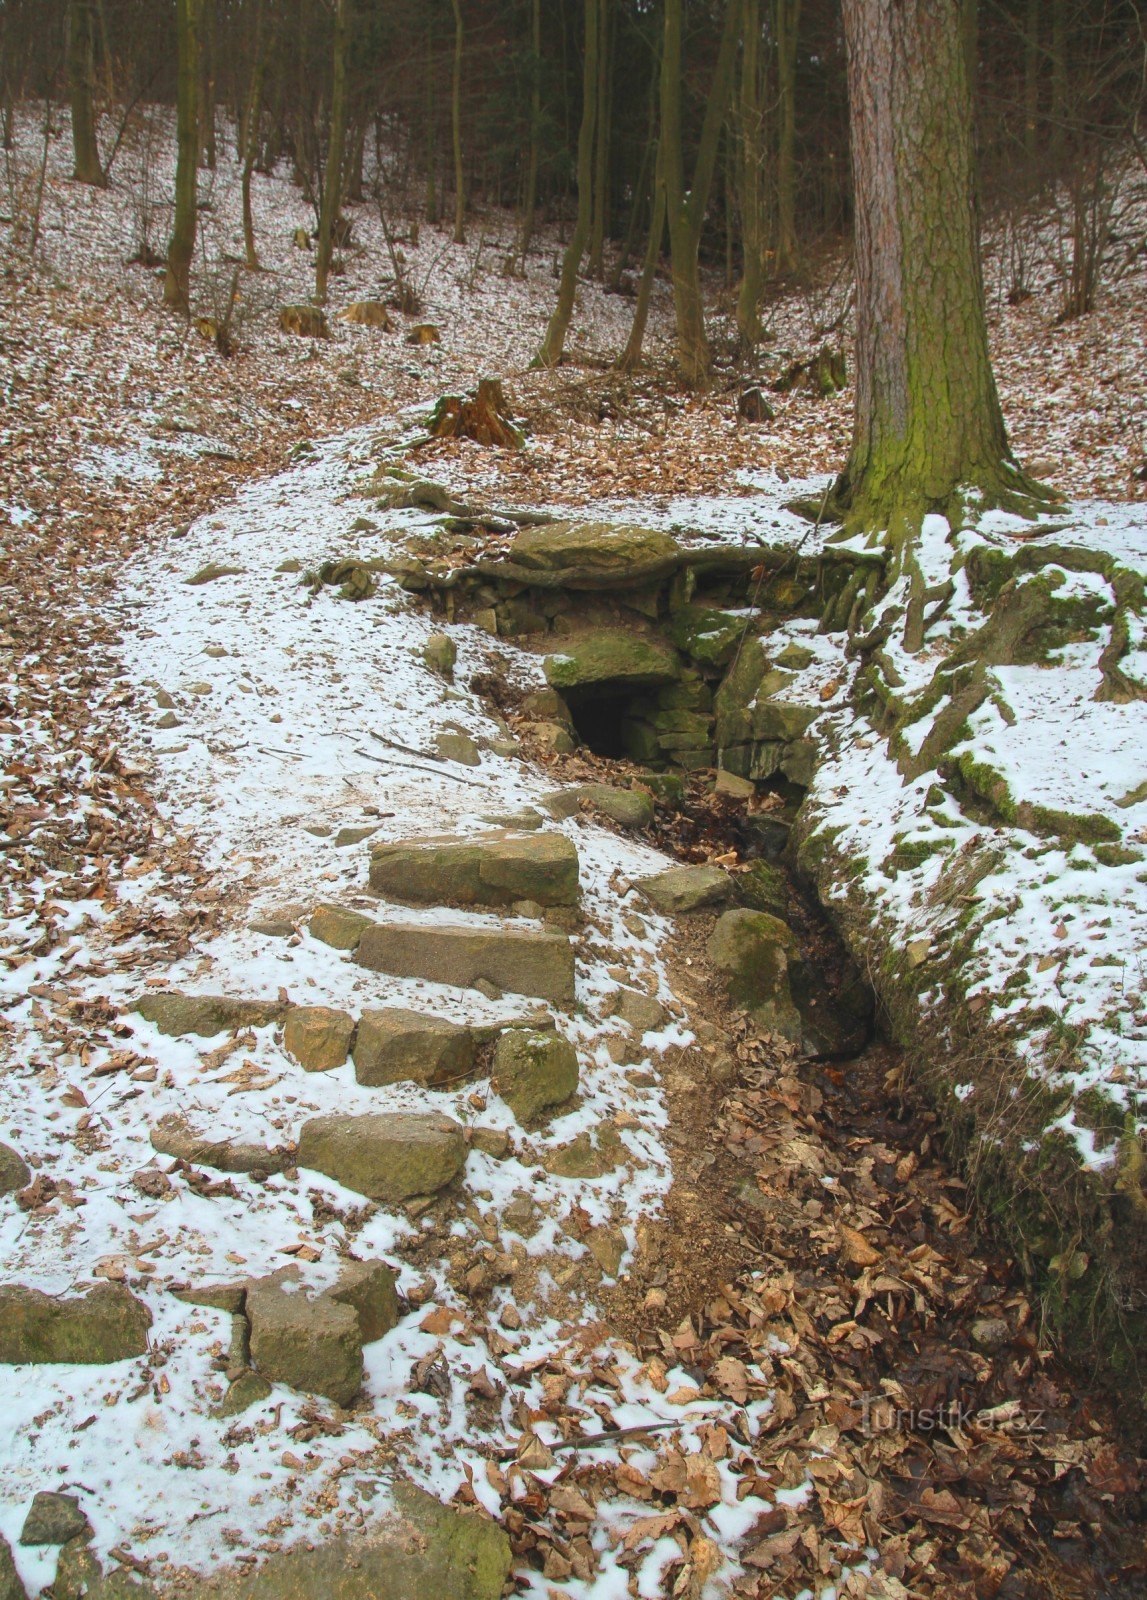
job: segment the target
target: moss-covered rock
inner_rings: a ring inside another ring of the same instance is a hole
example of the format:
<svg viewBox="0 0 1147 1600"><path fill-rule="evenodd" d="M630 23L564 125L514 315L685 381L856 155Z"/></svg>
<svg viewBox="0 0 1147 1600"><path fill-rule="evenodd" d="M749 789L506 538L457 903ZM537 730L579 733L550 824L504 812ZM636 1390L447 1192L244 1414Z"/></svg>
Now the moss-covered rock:
<svg viewBox="0 0 1147 1600"><path fill-rule="evenodd" d="M499 1037L493 1064L493 1076L497 1091L522 1123L535 1122L546 1112L564 1103L576 1092L579 1076L577 1056L573 1046L555 1032L534 1032L523 1029L509 1029Z"/></svg>
<svg viewBox="0 0 1147 1600"><path fill-rule="evenodd" d="M250 1327L250 1355L256 1371L273 1382L282 1382L295 1389L322 1395L342 1406L348 1405L361 1387L363 1371L362 1340L358 1317L353 1307L324 1296L311 1299L302 1288L289 1292L282 1282L252 1283L246 1295L245 1313Z"/></svg>
<svg viewBox="0 0 1147 1600"><path fill-rule="evenodd" d="M603 629L570 637L560 652L547 656L544 665L546 679L552 688L565 692L622 692L631 688L656 686L674 681L680 674L680 659L675 649L663 639L622 629Z"/></svg>
<svg viewBox="0 0 1147 1600"><path fill-rule="evenodd" d="M27 1186L31 1180L29 1168L17 1151L7 1144L0 1143L0 1196L21 1190Z"/></svg>
<svg viewBox="0 0 1147 1600"><path fill-rule="evenodd" d="M562 820L578 814L583 806L608 818L622 827L639 830L649 826L655 817L652 796L643 789L626 790L603 784L585 784L544 796L541 803L554 818Z"/></svg>
<svg viewBox="0 0 1147 1600"><path fill-rule="evenodd" d="M339 950L354 951L357 947L364 931L373 924L373 919L363 913L335 904L324 904L317 907L310 920L309 929L311 936Z"/></svg>
<svg viewBox="0 0 1147 1600"><path fill-rule="evenodd" d="M584 522L557 522L519 532L510 545L507 559L512 565L544 575L560 576L563 586L577 589L636 588L675 569L680 550L670 534L633 526L588 521Z"/></svg>
<svg viewBox="0 0 1147 1600"><path fill-rule="evenodd" d="M708 955L714 966L724 974L732 1000L748 1010L761 1026L797 1043L802 1037L802 1024L789 983L789 967L799 959L795 937L784 922L768 913L736 908L722 914L708 943Z"/></svg>
<svg viewBox="0 0 1147 1600"><path fill-rule="evenodd" d="M692 659L705 667L721 667L731 660L746 630L746 619L707 606L689 605L678 610L672 617L668 630L669 636L677 647Z"/></svg>
<svg viewBox="0 0 1147 1600"><path fill-rule="evenodd" d="M81 1364L105 1364L146 1355L152 1318L149 1309L120 1284L100 1284L81 1296L55 1296L21 1285L0 1285L0 1362L16 1364L76 1363Z"/></svg>

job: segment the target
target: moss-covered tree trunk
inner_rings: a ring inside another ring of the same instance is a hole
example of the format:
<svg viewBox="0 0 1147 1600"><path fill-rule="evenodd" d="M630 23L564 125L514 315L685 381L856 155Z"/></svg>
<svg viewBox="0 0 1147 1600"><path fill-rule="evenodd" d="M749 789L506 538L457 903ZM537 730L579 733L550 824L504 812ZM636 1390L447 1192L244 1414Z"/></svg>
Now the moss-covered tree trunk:
<svg viewBox="0 0 1147 1600"><path fill-rule="evenodd" d="M854 434L850 459L834 495L848 525L886 531L893 546L903 547L927 510L952 510L963 488L975 488L988 504L1014 504L1032 489L1012 461L989 357L974 185L971 105L961 10L957 0L843 0L851 114L857 289L857 365Z"/></svg>
<svg viewBox="0 0 1147 1600"><path fill-rule="evenodd" d="M266 61L264 38L264 0L256 0L254 43L255 59L244 119L244 144L241 183L242 214L246 268L251 271L258 271L260 266L255 235L251 199L251 183L260 143Z"/></svg>
<svg viewBox="0 0 1147 1600"><path fill-rule="evenodd" d="M574 229L564 255L557 302L535 362L538 366L553 368L560 363L566 335L573 311L578 271L588 238L592 219L592 192L594 141L596 120L600 0L585 0L585 44L583 62L583 99L577 163L578 203Z"/></svg>
<svg viewBox="0 0 1147 1600"><path fill-rule="evenodd" d="M779 274L791 273L797 265L795 132L796 102L796 59L801 0L776 0L775 21L777 52L777 236L776 267Z"/></svg>
<svg viewBox="0 0 1147 1600"><path fill-rule="evenodd" d="M698 146L692 184L686 190L682 138L682 0L665 0L664 40L661 67L661 106L662 154L676 319L678 365L684 382L691 388L707 388L710 375L710 353L706 334L699 265L699 245L718 155L721 132L733 79L740 14L740 0L729 0L722 36Z"/></svg>
<svg viewBox="0 0 1147 1600"><path fill-rule="evenodd" d="M79 181L101 187L105 186L105 177L99 155L93 103L94 53L94 33L91 0L70 0L67 18L67 60L74 157L74 177Z"/></svg>
<svg viewBox="0 0 1147 1600"><path fill-rule="evenodd" d="M168 248L164 292L164 304L187 315L190 309L190 268L195 242L197 194L198 137L199 0L176 0L178 67L177 104L177 159L173 232Z"/></svg>
<svg viewBox="0 0 1147 1600"><path fill-rule="evenodd" d="M661 161L658 154L655 173L649 236L631 329L624 349L617 363L619 370L632 373L639 366L653 287L665 229L666 203Z"/></svg>
<svg viewBox="0 0 1147 1600"><path fill-rule="evenodd" d="M593 186L593 203L588 270L592 277L602 278L604 269L604 248L608 217L609 159L611 124L611 0L601 0L599 23L595 162Z"/></svg>
<svg viewBox="0 0 1147 1600"><path fill-rule="evenodd" d="M526 257L534 230L540 151L541 127L541 0L531 0L531 40L530 69L531 81L529 138L518 245L517 251L520 269L524 274Z"/></svg>
<svg viewBox="0 0 1147 1600"><path fill-rule="evenodd" d="M760 0L742 0L742 53L737 115L742 261L742 273L737 304L737 323L742 349L747 352L758 342L760 335L759 309L763 287L765 237L763 199L763 176L764 120L760 76L760 43L761 31Z"/></svg>
<svg viewBox="0 0 1147 1600"><path fill-rule="evenodd" d="M452 92L452 122L455 200L454 242L461 245L465 240L465 201L463 156L461 122L461 105L464 29L460 0L453 0L455 27Z"/></svg>
<svg viewBox="0 0 1147 1600"><path fill-rule="evenodd" d="M349 29L348 11L350 0L336 0L332 61L332 82L330 123L316 249L316 301L320 306L326 303L327 285L333 249L334 233L342 197L342 184L347 118L347 64Z"/></svg>

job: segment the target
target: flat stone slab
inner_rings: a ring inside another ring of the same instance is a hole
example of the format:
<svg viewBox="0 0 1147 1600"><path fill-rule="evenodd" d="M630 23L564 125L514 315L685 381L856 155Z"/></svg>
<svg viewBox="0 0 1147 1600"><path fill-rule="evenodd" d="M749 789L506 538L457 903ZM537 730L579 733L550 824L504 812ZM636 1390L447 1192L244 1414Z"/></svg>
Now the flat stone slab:
<svg viewBox="0 0 1147 1600"><path fill-rule="evenodd" d="M504 906L527 899L544 906L571 905L577 902L579 869L576 848L559 833L510 833L471 839L415 840L377 846L372 852L369 883L375 892L393 899L431 904Z"/></svg>
<svg viewBox="0 0 1147 1600"><path fill-rule="evenodd" d="M517 533L507 553L508 562L539 574L560 576L564 588L587 589L636 587L674 571L681 551L671 535L659 530L593 521L557 522Z"/></svg>
<svg viewBox="0 0 1147 1600"><path fill-rule="evenodd" d="M455 1179L466 1161L466 1145L462 1125L439 1113L382 1113L365 1115L337 1114L312 1119L304 1124L299 1137L298 1165L321 1172L350 1189L377 1201L398 1202L414 1196L435 1193Z"/></svg>
<svg viewBox="0 0 1147 1600"><path fill-rule="evenodd" d="M473 1069L475 1042L471 1028L405 1008L371 1008L362 1013L355 1039L353 1055L357 1082L371 1087L404 1081L433 1085L458 1080Z"/></svg>
<svg viewBox="0 0 1147 1600"><path fill-rule="evenodd" d="M637 880L634 885L638 892L659 910L671 914L687 913L728 903L733 897L733 882L722 868L703 865L693 866L683 865Z"/></svg>
<svg viewBox="0 0 1147 1600"><path fill-rule="evenodd" d="M631 688L654 687L675 681L680 676L681 658L668 642L652 635L641 635L618 627L569 637L561 651L545 657L544 668L547 681L552 688L563 691L588 693L597 690L620 692Z"/></svg>
<svg viewBox="0 0 1147 1600"><path fill-rule="evenodd" d="M579 814L584 803L622 827L640 829L649 826L654 819L654 804L652 796L643 790L626 790L603 784L588 784L558 791L542 798L541 803L554 818L562 820Z"/></svg>
<svg viewBox="0 0 1147 1600"><path fill-rule="evenodd" d="M290 1151L241 1140L214 1139L194 1131L180 1113L171 1113L157 1121L150 1135L152 1146L158 1153L193 1164L207 1166L219 1171L240 1174L256 1172L277 1173L293 1163L294 1157Z"/></svg>
<svg viewBox="0 0 1147 1600"><path fill-rule="evenodd" d="M224 1032L234 1032L246 1028L261 1028L278 1021L286 1010L285 1004L277 1000L239 999L216 995L187 995L177 991L164 991L140 997L134 1008L138 1014L154 1024L162 1034L171 1036L190 1035L212 1037Z"/></svg>
<svg viewBox="0 0 1147 1600"><path fill-rule="evenodd" d="M417 978L463 988L473 988L482 979L502 990L564 1004L574 997L574 960L572 947L566 935L528 930L474 928L450 925L393 923L372 925L362 936L355 959L365 967L400 977Z"/></svg>
<svg viewBox="0 0 1147 1600"><path fill-rule="evenodd" d="M72 1363L94 1365L130 1359L146 1354L152 1317L148 1308L121 1285L101 1284L82 1296L56 1297L22 1285L0 1285L0 1362L12 1364Z"/></svg>

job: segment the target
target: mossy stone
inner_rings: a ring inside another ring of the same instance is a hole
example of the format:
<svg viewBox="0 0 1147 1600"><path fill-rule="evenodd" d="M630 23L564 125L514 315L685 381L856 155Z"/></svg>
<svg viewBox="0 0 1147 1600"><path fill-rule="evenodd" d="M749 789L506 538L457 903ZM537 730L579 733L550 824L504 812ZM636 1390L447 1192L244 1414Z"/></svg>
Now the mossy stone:
<svg viewBox="0 0 1147 1600"><path fill-rule="evenodd" d="M579 1075L577 1056L573 1046L556 1032L534 1032L523 1029L510 1029L502 1034L496 1047L493 1065L493 1074L499 1093L522 1124L535 1121L546 1111L564 1103L576 1092Z"/></svg>
<svg viewBox="0 0 1147 1600"><path fill-rule="evenodd" d="M382 1113L365 1115L335 1114L312 1119L304 1124L299 1136L298 1165L320 1172L356 1192L381 1202L398 1202L414 1196L435 1193L456 1178L465 1163L466 1149L462 1126L440 1113Z"/></svg>
<svg viewBox="0 0 1147 1600"><path fill-rule="evenodd" d="M507 834L466 839L405 841L382 845L371 853L370 886L377 893L401 900L439 905L509 905L525 899L547 906L576 904L579 884L579 866L576 847L559 833Z"/></svg>
<svg viewBox="0 0 1147 1600"><path fill-rule="evenodd" d="M14 1364L72 1363L94 1365L116 1362L146 1355L152 1316L147 1307L120 1284L100 1284L81 1296L50 1296L36 1289L18 1285L0 1286L0 1362Z"/></svg>

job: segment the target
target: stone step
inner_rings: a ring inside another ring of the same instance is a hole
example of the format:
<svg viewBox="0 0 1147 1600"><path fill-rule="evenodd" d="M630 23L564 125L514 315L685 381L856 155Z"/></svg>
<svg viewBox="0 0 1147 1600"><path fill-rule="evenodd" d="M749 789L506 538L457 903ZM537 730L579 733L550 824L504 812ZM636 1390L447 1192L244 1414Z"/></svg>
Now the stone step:
<svg viewBox="0 0 1147 1600"><path fill-rule="evenodd" d="M0 1285L0 1363L61 1363L104 1364L146 1355L152 1313L122 1285L101 1284L81 1296L55 1296L21 1285Z"/></svg>
<svg viewBox="0 0 1147 1600"><path fill-rule="evenodd" d="M559 833L507 833L467 839L423 839L379 845L372 850L369 885L377 893L393 899L426 904L507 906L525 900L543 906L569 906L577 903L579 866L577 853L572 843Z"/></svg>
<svg viewBox="0 0 1147 1600"><path fill-rule="evenodd" d="M561 1003L571 1002L574 995L574 955L569 939L563 934L503 928L492 929L420 923L374 924L362 934L355 957L358 963L374 971L472 989L483 981L504 991Z"/></svg>
<svg viewBox="0 0 1147 1600"><path fill-rule="evenodd" d="M439 1113L381 1113L361 1115L335 1114L313 1118L304 1124L299 1135L298 1164L323 1174L373 1200L393 1203L436 1192L454 1179L465 1164L467 1146L462 1125Z"/></svg>

